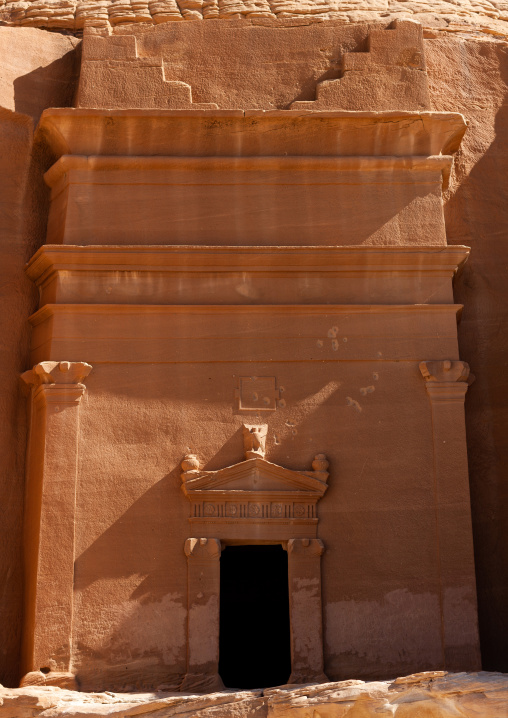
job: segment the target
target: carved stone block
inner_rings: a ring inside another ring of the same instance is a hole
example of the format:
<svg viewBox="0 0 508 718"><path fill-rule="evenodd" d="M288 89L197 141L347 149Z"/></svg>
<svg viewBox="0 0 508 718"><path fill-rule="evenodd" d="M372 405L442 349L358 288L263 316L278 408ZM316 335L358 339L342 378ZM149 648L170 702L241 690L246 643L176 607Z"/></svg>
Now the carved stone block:
<svg viewBox="0 0 508 718"><path fill-rule="evenodd" d="M137 42L135 36L112 38L86 34L83 39L83 47L82 62L76 106L82 108L86 107L123 109L136 108L189 109L213 109L218 107L215 103L193 103L191 86L187 83L179 81L166 81L162 58L139 58L137 51Z"/></svg>
<svg viewBox="0 0 508 718"><path fill-rule="evenodd" d="M316 102L298 101L292 103L291 109L338 110L423 110L430 109L430 99L425 65L422 27L419 23L408 20L396 20L389 29L371 30L368 41L369 53L345 53L342 65L343 75L341 79L327 80L316 85Z"/></svg>
<svg viewBox="0 0 508 718"><path fill-rule="evenodd" d="M277 407L276 403L279 396L279 391L276 387L276 377L264 377L252 376L250 377L240 377L238 393L239 401L239 408L242 410L259 410L263 411L270 410L274 411Z"/></svg>

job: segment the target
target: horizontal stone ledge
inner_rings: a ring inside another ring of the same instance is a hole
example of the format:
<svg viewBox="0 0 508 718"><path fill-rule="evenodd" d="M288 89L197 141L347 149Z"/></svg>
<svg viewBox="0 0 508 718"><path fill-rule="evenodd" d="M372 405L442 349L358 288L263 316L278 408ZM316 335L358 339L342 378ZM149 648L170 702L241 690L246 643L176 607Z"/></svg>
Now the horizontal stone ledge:
<svg viewBox="0 0 508 718"><path fill-rule="evenodd" d="M92 365L103 362L124 363L168 363L342 361L415 361L418 365L423 355L445 360L459 359L456 324L461 305L249 305L139 305L47 304L32 316L32 363L62 357L84 356Z"/></svg>
<svg viewBox="0 0 508 718"><path fill-rule="evenodd" d="M420 274L450 277L466 262L469 255L469 248L461 245L416 247L412 246L281 246L146 246L134 245L116 246L92 245L86 246L64 245L43 245L26 265L26 272L30 278L40 286L53 272L161 272L165 273L242 272L293 273L298 272L326 274L331 273L368 275L373 273Z"/></svg>
<svg viewBox="0 0 508 718"><path fill-rule="evenodd" d="M36 326L56 314L72 316L83 314L106 315L189 315L215 316L222 315L228 317L232 315L279 315L280 317L304 315L309 316L354 315L405 314L436 314L441 313L459 315L464 305L459 304L429 305L425 304L403 305L339 305L333 304L303 305L166 305L88 304L47 304L28 318L32 326Z"/></svg>
<svg viewBox="0 0 508 718"><path fill-rule="evenodd" d="M44 110L38 129L57 157L67 154L76 155L196 156L330 156L418 156L451 155L458 149L467 126L462 114L443 112L373 112L286 110L112 110L62 108Z"/></svg>
<svg viewBox="0 0 508 718"><path fill-rule="evenodd" d="M93 183L121 185L126 184L224 184L228 185L249 184L343 184L376 182L395 183L435 183L435 177L427 175L442 174L442 188L447 189L453 160L452 155L420 156L332 156L285 156L193 157L100 156L63 155L44 175L45 183L53 189L53 195L62 189L61 183L89 184ZM363 174L361 178L353 173Z"/></svg>

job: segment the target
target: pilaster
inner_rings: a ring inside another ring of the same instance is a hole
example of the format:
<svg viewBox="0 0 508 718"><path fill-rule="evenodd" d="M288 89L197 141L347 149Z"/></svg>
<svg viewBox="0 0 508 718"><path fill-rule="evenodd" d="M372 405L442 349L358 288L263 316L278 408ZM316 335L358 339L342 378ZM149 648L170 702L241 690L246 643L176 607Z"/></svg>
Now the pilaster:
<svg viewBox="0 0 508 718"><path fill-rule="evenodd" d="M184 550L187 557L188 569L188 607L187 636L187 673L179 690L186 691L210 692L224 688L218 672L219 658L219 621L220 599L220 566L221 544L217 538L188 538L185 542Z"/></svg>
<svg viewBox="0 0 508 718"><path fill-rule="evenodd" d="M23 673L42 672L52 683L69 685L71 669L71 649L73 600L76 487L78 460L79 408L85 389L83 381L93 367L83 362L47 361L35 365L33 369L22 374L21 379L31 388L31 421L28 453L24 527L25 569L25 633L23 643ZM23 684L32 682L30 675L24 675Z"/></svg>
<svg viewBox="0 0 508 718"><path fill-rule="evenodd" d="M464 409L464 401L468 386L472 382L469 367L464 361L422 361L419 366L426 383L426 389L431 403L433 438L435 513L436 520L442 625L443 667L449 671L478 670L480 666L479 643L477 621L475 570L474 564Z"/></svg>
<svg viewBox="0 0 508 718"><path fill-rule="evenodd" d="M324 675L323 655L322 607L321 584L321 557L324 551L322 540L304 538L288 540L288 566L291 633L291 656L292 672L288 683L325 682L329 679Z"/></svg>

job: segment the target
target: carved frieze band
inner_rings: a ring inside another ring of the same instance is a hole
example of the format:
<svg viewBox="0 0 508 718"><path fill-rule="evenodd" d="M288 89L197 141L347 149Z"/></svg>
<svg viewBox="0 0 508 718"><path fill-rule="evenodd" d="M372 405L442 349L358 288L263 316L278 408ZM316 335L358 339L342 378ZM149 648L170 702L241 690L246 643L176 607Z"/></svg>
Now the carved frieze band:
<svg viewBox="0 0 508 718"><path fill-rule="evenodd" d="M79 402L85 390L83 382L92 369L92 366L84 362L52 361L46 361L35 365L32 369L23 373L20 377L26 385L32 388L34 401L42 398L47 402L72 403Z"/></svg>
<svg viewBox="0 0 508 718"><path fill-rule="evenodd" d="M212 538L189 538L185 541L184 548L184 552L188 559L206 561L217 561L220 559L221 549L221 544L220 540Z"/></svg>
<svg viewBox="0 0 508 718"><path fill-rule="evenodd" d="M193 518L219 518L242 519L304 519L317 517L315 502L221 502L205 502L193 502L192 513Z"/></svg>
<svg viewBox="0 0 508 718"><path fill-rule="evenodd" d="M475 380L467 363L462 361L442 360L440 361L422 361L419 365L420 371L426 382L426 388L431 402L444 401L462 402L463 401L469 385Z"/></svg>
<svg viewBox="0 0 508 718"><path fill-rule="evenodd" d="M323 542L319 539L301 538L303 539L290 539L288 542L288 553L297 556L300 558L316 558L321 556L325 550Z"/></svg>

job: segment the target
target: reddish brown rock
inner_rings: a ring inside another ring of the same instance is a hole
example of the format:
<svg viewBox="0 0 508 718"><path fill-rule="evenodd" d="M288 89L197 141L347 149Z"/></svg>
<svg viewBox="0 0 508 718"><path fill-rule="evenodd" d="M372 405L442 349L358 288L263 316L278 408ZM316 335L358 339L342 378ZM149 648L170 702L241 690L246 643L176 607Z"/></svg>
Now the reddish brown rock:
<svg viewBox="0 0 508 718"><path fill-rule="evenodd" d="M108 37L85 34L78 110L46 110L39 132L57 160L44 176L52 190L47 242L30 263L29 274L42 289L40 310L31 319L33 369L22 376L31 389L31 422L26 491L26 598L23 671L55 682L72 674L82 689L152 689L159 685L204 693L221 687L297 683L437 668L473 670L480 666L463 407L469 369L459 356L451 277L467 257L467 249L447 251L441 198L466 125L461 114L416 110L407 87L390 81L393 67L426 77L421 28L409 22L392 27L363 28L370 55L362 73L386 78L384 100L372 98L377 111L359 94L356 109L270 109L270 96L252 83L239 89L254 96L257 109L190 108L187 97L172 96L173 109L160 108L169 98L157 93L164 83L175 35L163 29ZM264 670L249 643L237 644L236 633L269 636L274 671ZM327 34L310 27L292 38L305 37L299 66L314 73L312 39ZM230 66L245 51L222 22L209 28L211 41L231 39ZM272 25L249 38L259 58L263 42L285 37L286 27ZM218 100L228 93L227 77L200 75L207 94ZM334 38L347 75L349 39L345 32ZM128 456L110 433L118 423L130 438ZM188 57L178 80L193 88L194 66ZM210 43L210 61L225 62L223 49ZM245 616L240 612L255 591L261 591ZM337 295L333 280L342 276L349 282ZM137 550L122 548L136 535ZM165 424L169 442L154 427ZM151 403L155 385L160 403Z"/></svg>
<svg viewBox="0 0 508 718"><path fill-rule="evenodd" d="M36 124L43 110L50 106L63 107L71 105L74 98L75 86L79 73L79 57L75 49L80 45L78 38L43 31L33 28L16 28L0 27L0 55L2 62L0 73L0 105L6 109L30 116Z"/></svg>
<svg viewBox="0 0 508 718"><path fill-rule="evenodd" d="M46 111L38 136L52 193L48 246L36 253L27 271L41 289L41 308L32 318L32 360L22 362L33 408L26 492L24 682L49 686L77 681L82 689L127 688L212 690L220 685L220 556L230 545L274 543L288 549L292 681L384 676L433 667L476 668L478 653L463 409L469 369L458 349L451 278L467 257L466 247L447 247L441 195L465 127L452 98L464 88L461 109L468 116L471 81L456 53L459 46L480 88L486 56L493 88L502 87L502 52L489 43L428 42L432 113L413 107L406 88L391 81L393 46L375 67L387 90L374 100L380 112L366 110L367 92L353 111L318 111L313 101L322 68L339 84L357 71L371 79L370 61L356 69L370 33L398 33L396 28L330 24L296 28L269 26L184 24L85 38L81 109ZM469 166L487 153L503 91L495 90L488 111L478 110L484 122L470 128L448 196L448 234L470 241L468 225L494 228L495 219L453 210L462 201L457 176L466 189L476 176ZM267 47L267 65L282 62L269 76L258 67L249 80L213 72L193 60L212 49L234 69L247 36L260 57ZM485 557L492 533L479 506L480 556L489 581L482 600L494 589L502 596L503 577ZM282 694L250 695L239 712L273 710ZM18 158L7 158L14 177L28 178L29 131ZM452 709L448 689L424 697L434 712ZM386 695L393 688L368 686L366 702L384 710ZM117 18L146 17L147 7L116 6ZM425 77L424 64L412 54L401 69ZM301 57L283 60L288 29ZM192 110L192 100L241 110ZM314 105L307 112L283 110L293 101ZM18 513L12 523L19 528L22 468L18 468ZM26 206L22 182L12 206ZM474 710L473 689L460 707ZM193 18L200 8L182 5L182 12ZM484 450L484 432L469 445ZM483 623L491 630L491 616L483 608ZM485 311L481 292L476 323ZM474 341L476 365L485 366ZM396 712L409 711L404 695ZM380 100L397 103L390 114ZM181 109L159 110L168 101Z"/></svg>
<svg viewBox="0 0 508 718"><path fill-rule="evenodd" d="M446 195L445 212L449 242L472 246L472 261L455 283L456 300L464 303L464 315L458 330L462 356L469 361L476 377L467 405L468 442L479 601L479 616L483 634L484 666L508 671L508 573L505 567L505 558L508 554L508 496L504 479L507 457L504 436L506 382L504 368L505 283L504 277L505 235L508 220L505 200L506 184L502 168L508 151L507 143L508 121L505 104L508 70L506 46L488 43L447 40L430 40L426 43L429 80L434 108L444 110L452 106L468 112L469 128L458 156L450 192Z"/></svg>

